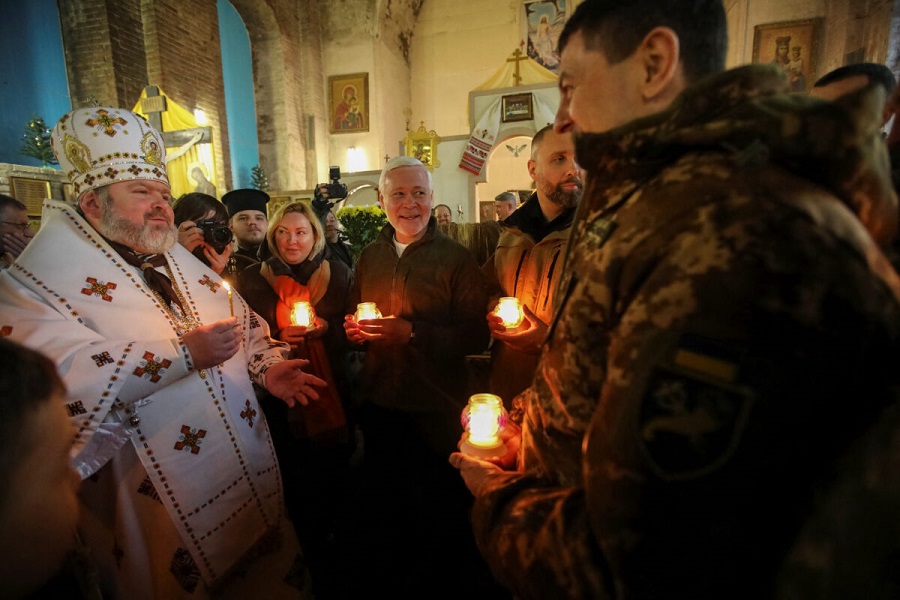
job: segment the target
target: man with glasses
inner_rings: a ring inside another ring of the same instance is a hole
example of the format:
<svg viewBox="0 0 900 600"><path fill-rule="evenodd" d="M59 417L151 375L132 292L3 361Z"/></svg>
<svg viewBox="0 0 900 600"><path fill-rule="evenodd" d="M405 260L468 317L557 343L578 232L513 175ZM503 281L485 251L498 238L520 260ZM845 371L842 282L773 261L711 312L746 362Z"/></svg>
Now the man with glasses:
<svg viewBox="0 0 900 600"><path fill-rule="evenodd" d="M26 206L20 201L8 195L0 194L0 254L0 269L8 268L24 249L34 235L30 229Z"/></svg>

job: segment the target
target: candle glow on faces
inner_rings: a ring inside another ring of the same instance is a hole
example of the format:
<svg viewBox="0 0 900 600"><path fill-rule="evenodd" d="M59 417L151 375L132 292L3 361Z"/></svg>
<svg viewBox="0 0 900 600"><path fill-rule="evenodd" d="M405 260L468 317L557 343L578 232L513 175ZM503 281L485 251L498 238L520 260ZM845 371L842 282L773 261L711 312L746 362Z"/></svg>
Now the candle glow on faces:
<svg viewBox="0 0 900 600"><path fill-rule="evenodd" d="M368 319L378 319L382 318L382 315L374 302L364 302L358 304L356 312L354 316L356 322Z"/></svg>
<svg viewBox="0 0 900 600"><path fill-rule="evenodd" d="M479 457L492 457L503 456L506 452L505 444L500 440L500 434L506 424L507 414L500 397L492 394L482 393L471 396L468 403L462 414L461 421L468 434L467 438L461 445L461 451L466 454Z"/></svg>
<svg viewBox="0 0 900 600"><path fill-rule="evenodd" d="M311 326L315 321L316 316L314 310L309 302L305 301L299 301L293 303L291 314L291 320L292 324L307 327Z"/></svg>
<svg viewBox="0 0 900 600"><path fill-rule="evenodd" d="M501 318L504 326L508 329L515 329L522 323L525 317L521 304L517 298L513 297L504 297L499 299L498 303L494 311L495 314Z"/></svg>

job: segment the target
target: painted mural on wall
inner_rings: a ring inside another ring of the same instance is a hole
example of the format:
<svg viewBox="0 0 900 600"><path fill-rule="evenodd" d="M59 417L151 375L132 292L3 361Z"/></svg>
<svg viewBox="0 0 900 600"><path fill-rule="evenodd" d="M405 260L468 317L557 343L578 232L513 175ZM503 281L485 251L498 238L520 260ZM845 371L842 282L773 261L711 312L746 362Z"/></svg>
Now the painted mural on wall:
<svg viewBox="0 0 900 600"><path fill-rule="evenodd" d="M567 0L531 0L523 3L523 13L521 18L522 28L522 39L528 56L549 70L558 73L559 65L558 40L566 20Z"/></svg>

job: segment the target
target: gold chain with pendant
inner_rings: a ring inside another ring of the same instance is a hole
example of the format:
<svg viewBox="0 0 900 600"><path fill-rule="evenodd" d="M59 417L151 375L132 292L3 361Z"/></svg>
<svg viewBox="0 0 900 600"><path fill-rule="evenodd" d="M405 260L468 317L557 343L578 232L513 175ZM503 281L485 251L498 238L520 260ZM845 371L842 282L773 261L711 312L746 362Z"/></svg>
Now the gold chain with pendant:
<svg viewBox="0 0 900 600"><path fill-rule="evenodd" d="M179 337L203 324L202 322L194 316L191 310L175 280L174 275L167 262L164 266L166 272L179 303L175 303L171 306L167 303L160 293L147 286L151 291L176 325L175 326L175 332ZM140 267L142 270L148 266L152 268L152 266L146 263Z"/></svg>

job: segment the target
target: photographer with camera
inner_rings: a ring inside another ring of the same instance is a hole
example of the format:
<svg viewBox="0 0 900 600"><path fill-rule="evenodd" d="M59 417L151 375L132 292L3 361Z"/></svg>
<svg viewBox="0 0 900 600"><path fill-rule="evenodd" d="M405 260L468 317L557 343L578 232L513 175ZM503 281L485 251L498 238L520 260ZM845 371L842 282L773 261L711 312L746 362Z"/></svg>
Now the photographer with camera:
<svg viewBox="0 0 900 600"><path fill-rule="evenodd" d="M228 214L223 204L214 197L199 191L181 195L173 204L174 222L178 230L178 242L219 275L225 270L233 250L232 233L228 225Z"/></svg>
<svg viewBox="0 0 900 600"><path fill-rule="evenodd" d="M344 236L339 227L338 221L332 209L336 202L348 198L348 186L340 182L341 176L340 167L332 166L329 173L330 183L321 183L317 185L312 203L313 208L323 227L325 233L326 247L326 257L330 260L337 260L343 263L352 271L354 266L352 254Z"/></svg>

